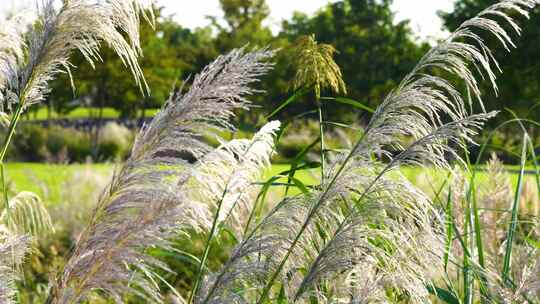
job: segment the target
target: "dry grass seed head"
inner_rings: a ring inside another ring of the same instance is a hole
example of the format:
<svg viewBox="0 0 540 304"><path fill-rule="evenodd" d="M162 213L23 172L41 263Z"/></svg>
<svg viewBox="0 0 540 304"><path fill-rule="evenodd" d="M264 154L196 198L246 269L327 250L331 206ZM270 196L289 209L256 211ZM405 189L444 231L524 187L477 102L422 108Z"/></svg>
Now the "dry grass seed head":
<svg viewBox="0 0 540 304"><path fill-rule="evenodd" d="M232 116L235 109L244 108L249 105L248 96L255 92L250 86L273 66L265 61L274 54L266 50L249 52L239 49L218 58L195 77L190 90L185 93L179 92L172 94L164 107L138 135L130 157L125 164L115 175L110 185L103 194L87 228L83 233L55 288L55 303L69 303L84 300L94 291L99 289L118 303L122 303L122 295L127 292L132 293L152 302L162 302L158 283L160 279L153 270L157 268L166 271L171 271L160 261L147 254L146 249L153 248L172 250L170 238L187 229L201 230L205 228L206 206L193 201L189 196L190 179L197 163L212 149L203 139L217 130L232 127L228 121Z"/></svg>
<svg viewBox="0 0 540 304"><path fill-rule="evenodd" d="M12 304L16 303L16 290L15 281L19 278L16 269L23 261L24 258L28 251L28 248L30 241L29 237L25 235L21 236L18 236L12 233L5 225L0 223L0 277L2 278L0 281L0 303L5 304Z"/></svg>
<svg viewBox="0 0 540 304"><path fill-rule="evenodd" d="M238 237L240 237L252 209L252 205L259 187L254 184L260 180L264 171L270 164L270 159L274 151L274 137L280 126L278 120L266 124L255 134L251 140L244 139L234 140L224 143L201 159L200 164L194 171L194 176L197 182L193 192L194 200L203 206L209 206L207 223L211 223L212 219L219 210L218 223L227 222L232 230L238 233Z"/></svg>
<svg viewBox="0 0 540 304"><path fill-rule="evenodd" d="M48 83L60 73L70 73L72 66L69 59L73 51L79 51L93 67L101 59L99 52L102 44L107 44L121 59L125 66L129 68L141 90L149 91L138 63L141 52L138 29L141 15L152 23L153 16L147 15L145 10L152 0L115 0L103 1L77 0L63 1L61 7L57 8L54 0L46 0L38 7L37 19L27 32L21 29L27 29L14 19L3 32L6 39L0 38L0 68L3 73L0 79L0 100L10 108L16 103L25 108L42 101L50 90Z"/></svg>

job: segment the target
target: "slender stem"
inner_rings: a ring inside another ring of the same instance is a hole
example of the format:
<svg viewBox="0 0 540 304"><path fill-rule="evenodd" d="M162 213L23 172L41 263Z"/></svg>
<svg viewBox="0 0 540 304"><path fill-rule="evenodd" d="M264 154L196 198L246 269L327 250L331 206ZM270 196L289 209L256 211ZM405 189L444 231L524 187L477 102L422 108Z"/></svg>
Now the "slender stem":
<svg viewBox="0 0 540 304"><path fill-rule="evenodd" d="M2 185L3 199L5 204L6 216L6 225L9 225L10 214L9 197L8 199L7 189L5 181L4 165L3 162L0 162L0 169L1 181Z"/></svg>
<svg viewBox="0 0 540 304"><path fill-rule="evenodd" d="M473 238L469 236L469 229L473 230L472 229L472 214L471 201L469 196L472 192L472 188L470 187L464 202L461 202L465 204L464 221L464 227L463 236L464 240L461 244L463 247L464 251L466 250L472 253L474 246L474 242ZM474 296L473 293L473 287L474 282L471 275L469 267L470 262L469 259L470 257L471 261L474 257L471 255L464 255L463 262L463 272L464 304L472 304ZM469 170L470 168L470 160L468 152L469 151L465 151L465 157ZM474 172L473 174L473 178L471 178L471 183L474 179Z"/></svg>
<svg viewBox="0 0 540 304"><path fill-rule="evenodd" d="M526 133L523 136L521 160L520 171L518 178L511 215L511 221L508 228L503 266L502 278L504 284L511 287L511 275L510 273L512 253L512 249L515 233L517 228L520 197L522 192L523 184L524 173L526 164L527 156L527 145L528 137Z"/></svg>
<svg viewBox="0 0 540 304"><path fill-rule="evenodd" d="M190 294L189 298L187 302L189 304L193 303L194 296L197 293L201 283L202 277L204 272L204 268L211 248L211 243L217 230L219 231L222 225L218 225L219 215L226 195L229 190L229 186L236 171L235 169L231 175L228 180L222 194L217 206L216 214L214 216L212 226L206 242L204 251L200 263L197 274L197 278ZM250 151L256 141L254 139L247 148L244 154L245 155Z"/></svg>
<svg viewBox="0 0 540 304"><path fill-rule="evenodd" d="M193 303L194 296L198 291L202 278L204 270L205 265L211 248L211 243L218 226L218 221L219 215L221 211L222 203L227 191L226 187L223 192L222 197L218 204L216 214L213 219L212 227L207 239L205 247L199 266L197 273L197 277L187 302L188 304Z"/></svg>
<svg viewBox="0 0 540 304"><path fill-rule="evenodd" d="M470 244L472 250L475 246L478 257L478 262L483 272L479 274L480 291L481 297L480 299L481 303L486 303L486 300L490 299L490 295L487 287L487 279L484 274L485 266L484 250L481 229L479 210L477 202L475 181L477 172L476 167L478 165L473 165L469 156L469 151L465 151L465 156L468 172L470 172L470 182L468 188L466 197L467 203L467 207L471 213L473 219L469 222L471 231L474 236L474 240L471 236ZM463 144L465 144L464 140L462 139Z"/></svg>
<svg viewBox="0 0 540 304"><path fill-rule="evenodd" d="M318 210L318 208L320 205L326 198L330 190L335 183L337 179L345 168L347 163L348 163L362 143L365 137L366 132L362 136L357 142L351 151L343 162L341 166L327 186L317 202L310 211L305 220L303 224L282 260L264 288L261 296L257 302L258 304L262 304L268 297L271 288L275 280L281 271L293 250L297 244L303 234L303 233L310 223L313 216Z"/></svg>
<svg viewBox="0 0 540 304"><path fill-rule="evenodd" d="M469 257L464 256L464 267L463 272L464 278L465 300L465 304L473 304L474 295L473 294L474 282L471 275L469 267ZM474 244L474 239L469 236L469 230L472 229L472 213L471 202L468 200L465 201L466 207L465 207L466 211L464 215L465 216L464 233L465 245L470 247L469 252L473 252ZM475 257L471 256L471 260Z"/></svg>
<svg viewBox="0 0 540 304"><path fill-rule="evenodd" d="M8 134L4 141L1 152L0 153L0 162L2 162L3 161L10 143L15 131L18 121L20 118L22 112L23 104L20 104L14 114L9 127Z"/></svg>
<svg viewBox="0 0 540 304"><path fill-rule="evenodd" d="M257 197L251 211L247 221L244 228L243 234L244 236L248 234L249 227L250 227L252 222L256 215L256 213L259 208L259 202L262 206L266 197L266 196L267 195L262 192L260 192ZM264 187L262 191L266 191L264 189Z"/></svg>
<svg viewBox="0 0 540 304"><path fill-rule="evenodd" d="M452 226L453 224L453 219L452 196L452 189L451 184L448 188L447 204L445 209L446 221L446 236L447 236L446 240L444 256L444 267L446 274L448 271L448 263L452 246L453 234Z"/></svg>
<svg viewBox="0 0 540 304"><path fill-rule="evenodd" d="M324 130L324 124L322 108L322 104L318 99L317 104L318 111L319 117L319 125L320 139L321 159L321 184L324 184L325 170L325 151Z"/></svg>
<svg viewBox="0 0 540 304"><path fill-rule="evenodd" d="M8 133L4 141L2 148L0 152L0 171L3 195L4 205L6 212L6 221L9 221L9 209L10 209L6 183L5 180L5 172L4 159L13 136L17 125L21 115L24 103L22 100L21 100L14 114L9 126Z"/></svg>

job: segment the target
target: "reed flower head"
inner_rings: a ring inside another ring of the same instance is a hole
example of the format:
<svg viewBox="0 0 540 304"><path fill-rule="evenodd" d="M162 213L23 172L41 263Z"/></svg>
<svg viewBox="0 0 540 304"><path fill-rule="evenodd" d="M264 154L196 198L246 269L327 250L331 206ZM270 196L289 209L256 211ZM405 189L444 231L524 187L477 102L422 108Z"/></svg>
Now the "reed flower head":
<svg viewBox="0 0 540 304"><path fill-rule="evenodd" d="M35 23L28 27L21 26L21 18L17 17L7 22L0 33L0 100L8 110L18 103L24 108L42 101L50 90L48 83L60 73L70 73L72 66L69 59L73 51L79 51L92 66L101 59L98 53L103 42L113 49L131 71L138 85L143 89L148 90L137 59L142 53L140 46L138 29L141 16L152 22L153 16L145 14L145 9L152 2L143 0L113 0L103 1L75 0L63 1L61 7L57 10L54 0L46 0L39 6Z"/></svg>
<svg viewBox="0 0 540 304"><path fill-rule="evenodd" d="M488 164L487 169L489 178L486 184L479 185L480 191L479 203L481 207L485 209L481 216L481 218L485 233L490 237L485 238L488 241L486 247L492 257L499 258L492 262L496 265L502 263L502 258L499 254L502 248L506 234L507 224L510 219L510 210L512 199L512 191L509 177L505 170L503 163L494 154Z"/></svg>
<svg viewBox="0 0 540 304"><path fill-rule="evenodd" d="M73 51L79 51L92 66L100 60L99 51L102 43L106 44L118 54L126 66L130 69L141 89L147 89L146 84L137 60L141 53L138 29L141 15L151 21L153 17L147 17L144 11L145 5L144 0L112 0L102 1L80 0L66 0L57 8L54 0L45 0L38 7L37 20L30 22L20 16L16 16L3 23L0 29L0 115L2 123L10 127L5 143L6 150L22 112L32 105L41 102L50 91L49 84L59 73L65 72L71 76L70 70L72 66L69 60ZM51 219L37 196L24 191L11 199L6 198L6 207L1 216L2 228L8 230L10 234L3 234L0 240L0 255L7 255L7 250L18 259L9 264L0 257L0 264L3 281L0 285L0 300L10 301L13 296L12 287L14 278L12 268L22 256L19 249L23 247L20 240L27 238L26 234L37 234L43 231L52 229ZM13 112L11 121L7 112Z"/></svg>
<svg viewBox="0 0 540 304"><path fill-rule="evenodd" d="M346 88L340 68L334 60L334 56L337 51L332 45L326 44L321 44L316 41L314 35L309 35L298 38L294 48L294 53L297 70L294 82L295 89L313 86L317 100L321 97L321 89L328 88L332 90L336 93L346 93Z"/></svg>
<svg viewBox="0 0 540 304"><path fill-rule="evenodd" d="M193 201L189 194L194 166L213 149L201 139L206 135L215 135L216 130L232 127L228 121L235 110L249 106L248 96L256 91L249 87L271 68L271 64L265 62L273 53L265 50L245 53L242 48L220 57L196 76L189 91L185 93L179 92L172 94L162 110L153 119L151 123L140 131L133 148L131 156L113 178L112 182L102 195L90 222L77 244L73 254L54 288L54 303L72 303L84 300L95 290L102 290L115 301L121 304L123 293L130 292L136 294L149 301L162 302L158 283L162 278L154 272L155 268L171 272L164 264L148 255L146 250L150 248L172 249L169 239L185 229L201 230L205 228L206 206Z"/></svg>
<svg viewBox="0 0 540 304"><path fill-rule="evenodd" d="M54 230L50 217L41 200L36 194L29 192L22 192L10 199L9 208L4 210L3 211L0 217L0 223L4 223L7 228L13 233L17 235L22 235L27 234L35 236Z"/></svg>
<svg viewBox="0 0 540 304"><path fill-rule="evenodd" d="M274 149L274 137L280 126L279 121L271 121L264 126L253 136L252 140L241 139L223 143L220 147L201 158L200 165L195 169L193 174L197 182L193 192L196 201L199 201L201 205L211 207L208 214L208 224L212 221L212 217L217 216L219 223L227 222L233 230L240 234L253 207L253 203L258 187L254 184L260 180L263 172L270 164L270 159Z"/></svg>
<svg viewBox="0 0 540 304"><path fill-rule="evenodd" d="M0 280L0 303L7 304L15 303L16 294L15 281L18 277L15 268L21 264L27 252L30 240L28 236L18 236L14 234L4 225L0 223L0 276L3 280Z"/></svg>

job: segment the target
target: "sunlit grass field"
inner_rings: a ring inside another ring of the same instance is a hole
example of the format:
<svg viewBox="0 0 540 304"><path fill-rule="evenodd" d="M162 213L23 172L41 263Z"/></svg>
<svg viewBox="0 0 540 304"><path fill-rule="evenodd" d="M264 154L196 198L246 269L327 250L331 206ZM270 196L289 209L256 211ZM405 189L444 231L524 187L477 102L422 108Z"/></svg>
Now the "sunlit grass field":
<svg viewBox="0 0 540 304"><path fill-rule="evenodd" d="M114 164L80 164L62 165L38 163L8 163L6 169L6 173L9 189L15 193L21 191L30 191L36 193L46 202L50 204L58 201L60 196L59 194L66 181L72 177L75 173L88 170L101 175L105 178L110 178L116 165ZM419 186L429 194L436 193L448 175L447 171L442 170L406 167L408 168L402 168L402 173L412 182ZM296 172L295 178L302 182L307 188L317 184L318 176L318 170L305 170ZM289 170L291 166L283 164L275 164L267 170L260 183L263 183L267 181L272 177ZM285 188L284 184L287 182L286 176L274 181L276 185L272 187L272 192L276 195L283 195ZM518 174L517 167L507 167L513 185L517 183ZM481 169L478 173L477 180L481 182L488 177ZM297 187L292 186L289 193L294 194L301 193ZM526 174L526 178L532 181L536 177L532 174ZM527 168L528 173L532 173L534 168ZM97 192L102 189L96 189Z"/></svg>

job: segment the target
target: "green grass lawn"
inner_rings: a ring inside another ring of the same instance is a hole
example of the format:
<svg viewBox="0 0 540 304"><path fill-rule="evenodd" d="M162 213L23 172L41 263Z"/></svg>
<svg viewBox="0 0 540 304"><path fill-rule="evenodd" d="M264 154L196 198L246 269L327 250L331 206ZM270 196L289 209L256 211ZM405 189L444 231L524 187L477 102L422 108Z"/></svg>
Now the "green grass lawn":
<svg viewBox="0 0 540 304"><path fill-rule="evenodd" d="M84 107L80 107L75 109L66 115L60 115L55 112L50 112L50 118L55 119L81 119L97 117L99 112L98 108ZM31 112L25 115L25 119L34 120L46 120L49 118L47 109L43 107L38 108L36 112ZM103 109L103 118L110 119L114 119L119 118L120 114L117 110L108 107ZM144 112L147 117L151 117L155 115L160 109L148 109Z"/></svg>
<svg viewBox="0 0 540 304"><path fill-rule="evenodd" d="M8 185L8 189L15 193L22 191L30 191L35 193L45 200L54 202L58 200L65 181L73 176L74 173L84 170L94 170L105 177L111 175L113 169L113 165L107 164L93 164L89 165L83 164L63 165L59 165L39 163L8 163L6 167L6 176Z"/></svg>
<svg viewBox="0 0 540 304"><path fill-rule="evenodd" d="M31 191L37 194L45 200L49 202L53 202L58 201L60 192L65 185L65 181L73 176L74 173L84 170L91 170L103 176L103 178L110 178L115 165L111 164L83 164L59 165L36 163L8 163L6 169L6 175L10 191L15 193L21 191ZM404 175L427 192L428 194L432 194L440 187L447 175L446 171L438 171L433 169L403 168L402 171ZM296 173L295 177L308 187L317 184L318 176L318 170L311 170L307 171L300 171ZM262 183L282 172L289 170L290 166L282 164L274 164L264 175ZM275 195L283 196L285 186L275 186L271 192ZM487 178L486 172L480 172L478 176L480 182ZM512 173L512 180L515 186L517 180L517 173ZM289 193L294 194L300 193L299 189L293 187ZM284 183L288 180L284 177L276 181L278 183ZM534 175L529 174L526 178L534 182Z"/></svg>
<svg viewBox="0 0 540 304"><path fill-rule="evenodd" d="M115 165L111 164L80 164L62 165L39 163L8 163L6 167L6 176L9 189L14 193L22 191L31 191L48 201L58 201L63 186L65 181L73 176L74 173L84 170L93 170L107 178L111 176ZM296 178L300 179L307 185L311 185L316 183L315 172L301 171L297 173ZM266 171L263 181L271 177L289 169L289 165L278 165L273 166ZM282 193L283 187L276 187L275 191ZM286 178L282 178L276 182L286 182ZM295 194L301 191L293 189L291 193Z"/></svg>

